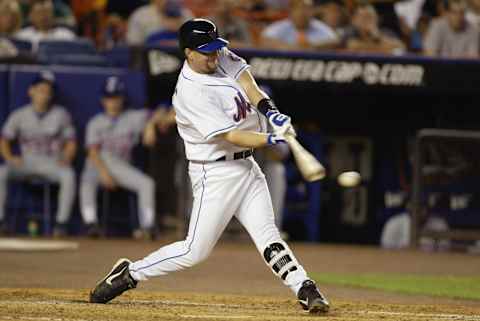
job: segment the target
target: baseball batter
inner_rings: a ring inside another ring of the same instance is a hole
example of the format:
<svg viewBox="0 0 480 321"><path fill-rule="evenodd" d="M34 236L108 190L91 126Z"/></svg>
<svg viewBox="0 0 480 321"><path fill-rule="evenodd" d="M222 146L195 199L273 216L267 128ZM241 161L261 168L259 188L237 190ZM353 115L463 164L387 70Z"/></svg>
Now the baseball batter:
<svg viewBox="0 0 480 321"><path fill-rule="evenodd" d="M86 132L86 146L88 150L88 158L81 176L80 194L81 210L84 222L88 225L87 233L91 236L97 236L98 231L97 206L97 191L100 184L107 189L112 190L119 186L136 192L139 199L138 208L140 227L145 237L153 237L154 215L155 202L154 197L155 187L154 180L130 164L131 152L133 148L139 141L142 135L144 145L153 145L155 141L155 117L151 117L151 110L124 110L125 96L125 85L118 77L112 76L107 79L104 86L102 97L102 102L105 112L96 116L89 121Z"/></svg>
<svg viewBox="0 0 480 321"><path fill-rule="evenodd" d="M226 49L227 41L218 37L218 31L212 22L202 19L193 19L183 24L179 32L180 48L185 52L186 60L179 76L173 99L179 133L184 141L194 199L188 234L185 240L165 246L146 257L133 263L126 259L120 259L109 273L99 282L90 294L90 302L105 303L129 289L136 287L138 281L142 281L192 266L207 258L229 221L235 216L248 231L269 268L296 294L302 307L312 313L328 311L329 305L281 237L275 223L271 200L264 176L251 154L253 149L285 142L284 134L291 129L289 117L278 112L270 99L258 89L244 60ZM266 133L266 119L258 110L268 110L267 116L275 132Z"/></svg>
<svg viewBox="0 0 480 321"><path fill-rule="evenodd" d="M43 72L38 75L29 88L28 92L31 102L27 105L11 113L2 129L1 152L7 164L0 167L0 222L5 218L4 210L8 180L37 176L59 184L60 188L58 196L58 210L56 216L56 225L54 229L54 235L59 236L66 234L66 225L70 217L75 194L75 175L70 163L74 158L76 151L75 131L69 114L63 107L51 104L54 93L55 79L53 73ZM21 156L13 155L10 142L17 139L20 144Z"/></svg>

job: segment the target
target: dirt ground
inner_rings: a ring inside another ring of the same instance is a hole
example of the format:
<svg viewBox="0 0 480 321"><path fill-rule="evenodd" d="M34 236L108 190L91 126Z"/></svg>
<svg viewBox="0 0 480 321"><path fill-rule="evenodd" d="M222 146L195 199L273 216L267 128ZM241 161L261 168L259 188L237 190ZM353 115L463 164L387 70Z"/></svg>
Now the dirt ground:
<svg viewBox="0 0 480 321"><path fill-rule="evenodd" d="M332 309L327 315L311 316L301 311L292 294L267 268L252 243L221 241L207 261L191 269L141 283L136 290L128 292L106 305L87 304L89 288L110 269L112 264L120 257L127 257L133 260L138 259L170 241L162 240L151 242L124 240L102 240L96 241L79 239L79 250L52 252L0 252L0 320L60 321L65 320L246 320L260 321L267 320L390 320L400 321L423 320L457 320L480 321L480 302L387 293L381 291L335 286L319 285L332 304ZM370 247L292 244L294 252L306 269L313 272L403 273L414 274L477 276L480 270L480 256L455 253L429 253L413 251L384 251Z"/></svg>

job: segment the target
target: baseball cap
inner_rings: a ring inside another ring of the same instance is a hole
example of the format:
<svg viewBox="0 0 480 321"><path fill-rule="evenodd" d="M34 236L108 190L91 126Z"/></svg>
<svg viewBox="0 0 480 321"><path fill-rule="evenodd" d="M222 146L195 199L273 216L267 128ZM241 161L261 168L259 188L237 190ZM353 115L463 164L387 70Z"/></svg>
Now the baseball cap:
<svg viewBox="0 0 480 321"><path fill-rule="evenodd" d="M106 79L103 89L102 94L102 96L106 97L123 96L125 95L126 89L125 91L125 86L124 84L119 77L115 76L111 76Z"/></svg>
<svg viewBox="0 0 480 321"><path fill-rule="evenodd" d="M55 77L53 73L49 71L41 71L36 75L31 84L33 86L34 86L40 83L47 83L51 85L53 88L55 85Z"/></svg>
<svg viewBox="0 0 480 321"><path fill-rule="evenodd" d="M186 47L203 53L210 53L220 49L228 45L228 41L219 37L217 28L214 23L206 19L201 19L197 18L186 21L179 29L179 45L182 52Z"/></svg>

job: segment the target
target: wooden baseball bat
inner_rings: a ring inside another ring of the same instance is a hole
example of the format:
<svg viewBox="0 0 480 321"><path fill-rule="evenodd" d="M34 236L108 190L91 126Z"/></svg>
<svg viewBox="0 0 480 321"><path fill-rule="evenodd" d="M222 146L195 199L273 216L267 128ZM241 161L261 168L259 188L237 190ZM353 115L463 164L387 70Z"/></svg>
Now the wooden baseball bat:
<svg viewBox="0 0 480 321"><path fill-rule="evenodd" d="M306 181L311 182L319 180L325 177L326 173L325 169L321 163L309 152L298 142L296 138L292 135L287 134L285 137L286 140L294 157L297 166L303 177Z"/></svg>

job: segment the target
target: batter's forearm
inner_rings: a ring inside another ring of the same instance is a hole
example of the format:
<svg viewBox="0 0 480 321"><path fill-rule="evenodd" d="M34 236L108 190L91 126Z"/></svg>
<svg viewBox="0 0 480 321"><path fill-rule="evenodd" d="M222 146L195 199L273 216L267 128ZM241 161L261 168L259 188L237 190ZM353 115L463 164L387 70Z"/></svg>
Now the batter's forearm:
<svg viewBox="0 0 480 321"><path fill-rule="evenodd" d="M261 90L252 75L249 69L245 69L247 70L243 71L238 79L238 81L244 90L248 97L250 102L256 107L260 101L265 98L270 98L265 92Z"/></svg>
<svg viewBox="0 0 480 321"><path fill-rule="evenodd" d="M255 80L248 69L242 72L242 73L238 79L239 84L240 84L246 93L248 97L250 102L259 109L262 113L266 114L270 110L278 110L273 101L265 92L260 89Z"/></svg>
<svg viewBox="0 0 480 321"><path fill-rule="evenodd" d="M256 148L263 147L268 145L268 138L269 134L261 133L250 131L237 130L233 130L226 133L222 134L222 137L228 142L237 146L249 148Z"/></svg>

